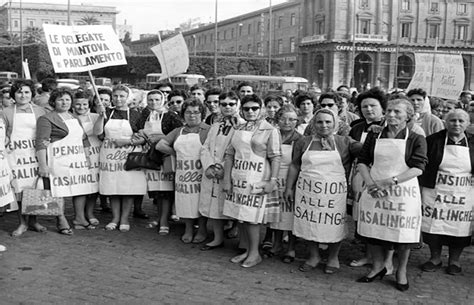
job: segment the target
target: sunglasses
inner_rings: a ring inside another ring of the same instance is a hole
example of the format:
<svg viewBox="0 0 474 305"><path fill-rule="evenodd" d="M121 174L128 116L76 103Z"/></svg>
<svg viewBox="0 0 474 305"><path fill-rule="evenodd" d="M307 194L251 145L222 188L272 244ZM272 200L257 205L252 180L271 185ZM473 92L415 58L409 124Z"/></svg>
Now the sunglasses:
<svg viewBox="0 0 474 305"><path fill-rule="evenodd" d="M331 104L321 104L319 105L323 108L328 107L330 108L334 106L336 104L332 103L329 103Z"/></svg>
<svg viewBox="0 0 474 305"><path fill-rule="evenodd" d="M221 105L220 106L224 107L228 106L233 107L237 105L237 103L227 103L223 102L219 104Z"/></svg>
<svg viewBox="0 0 474 305"><path fill-rule="evenodd" d="M164 94L170 94L171 92L172 91L166 90L159 90Z"/></svg>
<svg viewBox="0 0 474 305"><path fill-rule="evenodd" d="M174 104L178 105L182 103L184 101L179 100L177 101L172 101L168 102L168 105L176 105Z"/></svg>
<svg viewBox="0 0 474 305"><path fill-rule="evenodd" d="M251 109L254 112L258 111L261 108L257 106L252 106L254 107L242 107L242 110L246 112L250 111Z"/></svg>

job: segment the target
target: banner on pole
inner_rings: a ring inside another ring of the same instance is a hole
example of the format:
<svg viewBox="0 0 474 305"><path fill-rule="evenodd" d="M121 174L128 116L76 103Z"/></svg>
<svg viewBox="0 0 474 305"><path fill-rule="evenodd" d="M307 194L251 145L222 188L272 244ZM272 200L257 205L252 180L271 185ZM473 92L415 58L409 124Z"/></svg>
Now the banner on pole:
<svg viewBox="0 0 474 305"><path fill-rule="evenodd" d="M161 67L161 73L160 80L168 78L177 74L184 73L186 72L189 66L189 57L188 48L184 39L183 35L181 33L177 35L164 41L160 44L156 45L151 48L152 51L158 59Z"/></svg>
<svg viewBox="0 0 474 305"><path fill-rule="evenodd" d="M415 72L409 85L407 91L416 88L422 88L431 96L448 99L458 99L464 85L464 68L461 54L420 53L415 53Z"/></svg>
<svg viewBox="0 0 474 305"><path fill-rule="evenodd" d="M66 26L60 25L44 24L43 26L49 52L54 69L56 73L81 72L97 69L109 66L123 65L127 64L123 48L116 34L110 25L88 25Z"/></svg>

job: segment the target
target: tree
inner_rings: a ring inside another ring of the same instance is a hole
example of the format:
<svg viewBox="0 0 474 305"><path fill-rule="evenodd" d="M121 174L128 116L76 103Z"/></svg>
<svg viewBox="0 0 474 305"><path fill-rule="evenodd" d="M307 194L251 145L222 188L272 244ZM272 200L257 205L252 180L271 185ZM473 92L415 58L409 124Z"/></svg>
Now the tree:
<svg viewBox="0 0 474 305"><path fill-rule="evenodd" d="M38 27L28 27L24 30L23 35L23 39L25 43L45 43L45 38L44 33L42 28Z"/></svg>
<svg viewBox="0 0 474 305"><path fill-rule="evenodd" d="M80 20L81 23L85 25L96 25L100 24L100 21L94 16L87 16L89 15L82 17Z"/></svg>

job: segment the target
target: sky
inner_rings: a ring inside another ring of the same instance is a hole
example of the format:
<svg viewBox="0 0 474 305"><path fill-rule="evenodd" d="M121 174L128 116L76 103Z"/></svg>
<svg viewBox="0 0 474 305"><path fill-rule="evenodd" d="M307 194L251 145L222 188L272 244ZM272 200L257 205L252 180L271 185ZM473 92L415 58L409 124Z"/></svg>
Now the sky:
<svg viewBox="0 0 474 305"><path fill-rule="evenodd" d="M179 24L184 22L191 18L200 17L202 22L214 22L215 18L215 6L216 0L102 0L98 1L82 0L70 0L71 5L88 4L106 6L115 6L119 13L117 16L117 24L123 24L126 19L126 23L133 26L133 40L138 39L139 34L144 33L156 33L160 30L173 29L179 26ZM285 0L218 0L218 21L223 20L270 6L270 2L274 5L285 2ZM68 0L24 0L23 3L50 3L67 4ZM19 0L13 0L13 2L19 2ZM2 3L8 2L3 0Z"/></svg>

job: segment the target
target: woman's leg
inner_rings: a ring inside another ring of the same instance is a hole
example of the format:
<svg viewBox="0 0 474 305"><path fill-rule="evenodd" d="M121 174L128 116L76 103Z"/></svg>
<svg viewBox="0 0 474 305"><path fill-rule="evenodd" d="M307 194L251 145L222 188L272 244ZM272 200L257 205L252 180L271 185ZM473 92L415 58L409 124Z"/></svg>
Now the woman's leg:
<svg viewBox="0 0 474 305"><path fill-rule="evenodd" d="M248 257L249 251L249 239L248 232L246 224L238 222L239 238L239 248L242 247L241 244L243 239L245 242L245 247L242 249L245 249L244 253L242 253L234 257L229 260L233 263L242 263Z"/></svg>
<svg viewBox="0 0 474 305"><path fill-rule="evenodd" d="M274 239L273 246L271 252L274 255L280 252L283 248L282 244L283 242L283 230L277 230L275 229L273 230L274 234Z"/></svg>
<svg viewBox="0 0 474 305"><path fill-rule="evenodd" d="M121 196L115 195L109 197L111 209L112 209L112 218L111 223L112 223L116 225L120 222L121 216Z"/></svg>
<svg viewBox="0 0 474 305"><path fill-rule="evenodd" d="M319 243L311 241L308 241L308 245L310 253L310 257L306 260L305 264L310 266L314 268L318 265L321 259L319 252Z"/></svg>
<svg viewBox="0 0 474 305"><path fill-rule="evenodd" d="M384 263L385 267L387 270L387 275L391 275L393 272L394 267L393 266L393 256L395 251L392 249L388 250L385 250L385 258Z"/></svg>
<svg viewBox="0 0 474 305"><path fill-rule="evenodd" d="M76 230L77 229L83 229L89 225L88 221L87 221L85 216L86 196L84 195L82 196L74 196L72 199L73 204L74 208L75 217L73 221L72 222Z"/></svg>
<svg viewBox="0 0 474 305"><path fill-rule="evenodd" d="M381 271L381 270L385 268L384 263L385 254L384 256L384 250L381 246L377 245L368 244L368 250L369 254L372 258L373 263L370 271L368 275L366 276L370 278L374 276Z"/></svg>
<svg viewBox="0 0 474 305"><path fill-rule="evenodd" d="M449 261L448 265L454 265L458 267L461 267L460 261L460 257L464 248L465 247L454 247L450 246L449 249Z"/></svg>
<svg viewBox="0 0 474 305"><path fill-rule="evenodd" d="M210 246L212 247L221 245L224 241L224 224L226 220L218 219L209 219L211 222L214 234L214 239L210 242L206 244L206 246Z"/></svg>
<svg viewBox="0 0 474 305"><path fill-rule="evenodd" d="M37 216L35 215L30 215L28 218L28 228L34 230L34 231L42 233L47 231L47 228L41 225L37 220Z"/></svg>
<svg viewBox="0 0 474 305"><path fill-rule="evenodd" d="M259 252L260 232L260 225L256 224L244 223L247 231L249 244L248 242L248 256L242 264L243 267L252 267L261 262L262 259Z"/></svg>
<svg viewBox="0 0 474 305"><path fill-rule="evenodd" d="M120 225L129 225L129 220L128 220L132 205L134 204L134 201L137 196L121 196L121 201L120 220Z"/></svg>
<svg viewBox="0 0 474 305"><path fill-rule="evenodd" d="M442 262L441 258L442 250L442 245L437 237L433 236L432 236L425 242L427 242L430 250L430 257L429 261L436 265L440 264Z"/></svg>
<svg viewBox="0 0 474 305"><path fill-rule="evenodd" d="M149 219L149 216L144 212L142 208L143 200L144 196L142 195L135 195L137 196L132 196L134 197L133 202L134 209L133 213L133 217L144 219Z"/></svg>
<svg viewBox="0 0 474 305"><path fill-rule="evenodd" d="M96 194L91 194L86 197L86 206L85 208L86 218L89 222L92 225L96 226L100 223L98 223L98 219L95 217L94 212L95 205L98 197L98 193L94 193Z"/></svg>
<svg viewBox="0 0 474 305"><path fill-rule="evenodd" d="M288 249L286 253L286 255L287 255L294 258L295 256L296 237L296 236L292 234L292 231L288 231Z"/></svg>
<svg viewBox="0 0 474 305"><path fill-rule="evenodd" d="M181 219L184 221L185 225L185 231L181 239L183 243L191 243L193 239L193 233L194 219L185 218Z"/></svg>
<svg viewBox="0 0 474 305"><path fill-rule="evenodd" d="M332 243L328 244L328 255L329 253L328 260L326 266L329 267L331 267L339 269L340 267L339 261L338 257L341 246L341 242L336 242L338 243Z"/></svg>
<svg viewBox="0 0 474 305"><path fill-rule="evenodd" d="M198 227L199 227L195 237L194 236L193 243L200 243L205 241L207 237L207 218L202 216L198 218Z"/></svg>
<svg viewBox="0 0 474 305"><path fill-rule="evenodd" d="M398 260L399 262L396 274L396 280L398 284L402 284L403 285L408 283L407 274L407 266L409 258L410 252L410 248L408 247L399 247L401 248L397 251L398 253Z"/></svg>
<svg viewBox="0 0 474 305"><path fill-rule="evenodd" d="M18 237L20 236L27 231L28 227L28 222L29 220L27 215L22 215L21 211L22 209L21 205L21 201L18 201L18 205L19 207L17 212L19 224L19 226L10 234L14 237Z"/></svg>

